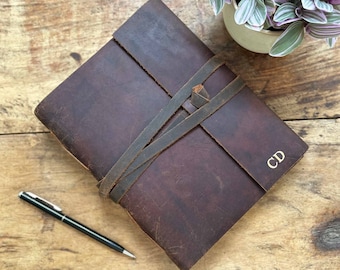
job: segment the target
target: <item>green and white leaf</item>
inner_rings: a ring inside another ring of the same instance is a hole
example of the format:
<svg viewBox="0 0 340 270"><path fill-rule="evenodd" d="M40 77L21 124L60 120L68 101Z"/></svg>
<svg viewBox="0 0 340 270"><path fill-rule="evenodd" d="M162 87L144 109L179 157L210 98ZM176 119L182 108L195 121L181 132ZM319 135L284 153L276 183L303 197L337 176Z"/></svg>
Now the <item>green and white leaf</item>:
<svg viewBox="0 0 340 270"><path fill-rule="evenodd" d="M272 47L269 54L276 57L281 57L285 56L289 54L293 51L302 43L304 36L304 23L301 21L296 21L288 26L288 27L275 42Z"/></svg>
<svg viewBox="0 0 340 270"><path fill-rule="evenodd" d="M314 0L314 2L317 8L320 10L327 12L333 12L334 9L332 4L327 3L324 1L318 0Z"/></svg>
<svg viewBox="0 0 340 270"><path fill-rule="evenodd" d="M241 0L238 5L238 7L235 12L234 17L236 23L240 25L244 24L247 22L254 12L256 4L256 0Z"/></svg>
<svg viewBox="0 0 340 270"><path fill-rule="evenodd" d="M216 16L217 15L222 11L222 10L224 6L225 2L225 0L210 0L210 2L213 8L213 10Z"/></svg>
<svg viewBox="0 0 340 270"><path fill-rule="evenodd" d="M275 0L264 0L264 4L268 7L273 8L277 7L276 6Z"/></svg>
<svg viewBox="0 0 340 270"><path fill-rule="evenodd" d="M305 10L315 10L316 8L315 3L314 5L314 0L301 0L302 5Z"/></svg>
<svg viewBox="0 0 340 270"><path fill-rule="evenodd" d="M340 12L334 12L330 13L326 13L327 21L327 23L340 24Z"/></svg>
<svg viewBox="0 0 340 270"><path fill-rule="evenodd" d="M273 18L274 21L277 22L283 22L287 20L292 19L297 17L295 13L296 6L293 3L287 2L278 7L278 8Z"/></svg>
<svg viewBox="0 0 340 270"><path fill-rule="evenodd" d="M258 26L251 25L247 23L245 23L244 26L249 29L255 31L259 32L264 29L264 25Z"/></svg>
<svg viewBox="0 0 340 270"><path fill-rule="evenodd" d="M340 28L338 24L319 24L309 23L306 27L306 32L310 35L315 38L321 39L332 38L336 38L340 36Z"/></svg>
<svg viewBox="0 0 340 270"><path fill-rule="evenodd" d="M325 14L321 11L319 10L311 11L305 10L304 12L303 10L302 18L306 21L312 23L324 24L327 23L327 18Z"/></svg>
<svg viewBox="0 0 340 270"><path fill-rule="evenodd" d="M273 15L275 13L276 9L276 4L274 0L264 0L264 3L267 9L268 16L269 15Z"/></svg>
<svg viewBox="0 0 340 270"><path fill-rule="evenodd" d="M330 48L333 48L334 47L337 40L337 38L326 38L326 41Z"/></svg>
<svg viewBox="0 0 340 270"><path fill-rule="evenodd" d="M255 8L253 13L248 20L247 23L253 26L258 27L262 26L264 23L266 19L267 10L265 5L263 1L261 0L256 0L256 3Z"/></svg>

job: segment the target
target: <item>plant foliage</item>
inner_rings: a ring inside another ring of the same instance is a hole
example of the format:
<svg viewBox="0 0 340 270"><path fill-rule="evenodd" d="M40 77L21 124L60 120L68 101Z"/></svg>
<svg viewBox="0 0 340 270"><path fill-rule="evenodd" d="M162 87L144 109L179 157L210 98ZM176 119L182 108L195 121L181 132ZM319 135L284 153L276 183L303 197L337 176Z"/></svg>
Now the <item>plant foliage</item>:
<svg viewBox="0 0 340 270"><path fill-rule="evenodd" d="M324 39L330 47L334 47L337 39L340 35L340 0L238 0L209 0L212 6L216 15L221 12L225 4L237 4L237 8L234 17L236 23L247 27L255 31L266 30L282 30L283 32L274 44L269 55L279 57L284 56L292 52L302 43L305 33L317 39Z"/></svg>

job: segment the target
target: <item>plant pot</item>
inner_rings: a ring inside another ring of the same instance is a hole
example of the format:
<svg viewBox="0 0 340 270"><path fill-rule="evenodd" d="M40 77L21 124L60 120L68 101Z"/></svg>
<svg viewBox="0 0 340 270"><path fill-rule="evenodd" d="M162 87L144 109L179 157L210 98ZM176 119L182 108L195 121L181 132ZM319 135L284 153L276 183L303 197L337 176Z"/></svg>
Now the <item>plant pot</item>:
<svg viewBox="0 0 340 270"><path fill-rule="evenodd" d="M248 50L253 52L260 53L268 54L272 46L279 36L281 35L282 31L275 31L265 30L257 31L248 29L246 26L236 24L234 19L234 15L237 5L234 0L233 3L224 5L223 12L223 17L226 28L230 35L239 45Z"/></svg>

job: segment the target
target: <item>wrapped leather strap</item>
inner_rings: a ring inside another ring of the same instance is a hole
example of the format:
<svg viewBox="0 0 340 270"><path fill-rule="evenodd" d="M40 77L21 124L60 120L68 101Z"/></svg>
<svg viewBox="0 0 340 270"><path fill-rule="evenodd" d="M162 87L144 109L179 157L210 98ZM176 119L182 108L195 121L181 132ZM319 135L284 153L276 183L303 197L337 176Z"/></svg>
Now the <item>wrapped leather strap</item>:
<svg viewBox="0 0 340 270"><path fill-rule="evenodd" d="M168 131L149 145L140 153L129 167L127 173L132 173L152 159L181 138L220 108L240 91L244 88L245 84L241 78L237 77L208 102ZM118 202L133 184L136 178L134 177L126 177L121 179L120 179L111 192L110 197L116 202Z"/></svg>
<svg viewBox="0 0 340 270"><path fill-rule="evenodd" d="M201 84L214 72L221 66L224 64L224 60L218 56L214 56L207 61L193 76L172 98L169 102L156 116L140 134L128 148L114 165L103 179L98 183L100 196L107 197L114 186L129 166L143 149L166 123L171 117L191 95L192 89L195 85Z"/></svg>
<svg viewBox="0 0 340 270"><path fill-rule="evenodd" d="M128 190L135 182L141 175L152 163L158 156L160 153L159 151L158 153L138 167L136 169L137 159L132 163L122 176L116 185L112 190L110 194L111 199L116 202L118 203L120 200ZM162 135L173 128L174 127L179 123L184 120L187 115L188 115L185 111L181 111L181 112L169 126L163 131Z"/></svg>

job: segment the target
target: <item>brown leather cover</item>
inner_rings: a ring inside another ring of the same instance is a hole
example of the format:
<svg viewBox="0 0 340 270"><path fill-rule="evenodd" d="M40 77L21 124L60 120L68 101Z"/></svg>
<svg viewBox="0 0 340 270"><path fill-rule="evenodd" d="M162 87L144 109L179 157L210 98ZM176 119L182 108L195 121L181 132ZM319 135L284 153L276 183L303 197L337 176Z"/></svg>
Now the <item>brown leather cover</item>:
<svg viewBox="0 0 340 270"><path fill-rule="evenodd" d="M253 205L260 199L271 186L299 160L307 149L307 145L245 86L241 91L216 112L166 150L158 155L119 201L145 232L161 246L172 260L182 269L188 269L199 260L214 243ZM37 116L56 136L70 153L89 169L98 181L103 179L127 148L176 93L214 54L159 0L151 0L141 8L116 32L111 40L39 104L35 112ZM203 83L210 99L236 77L226 66L222 66ZM182 106L187 114L197 110L188 101ZM181 108L169 122L177 121L177 115L184 115Z"/></svg>

